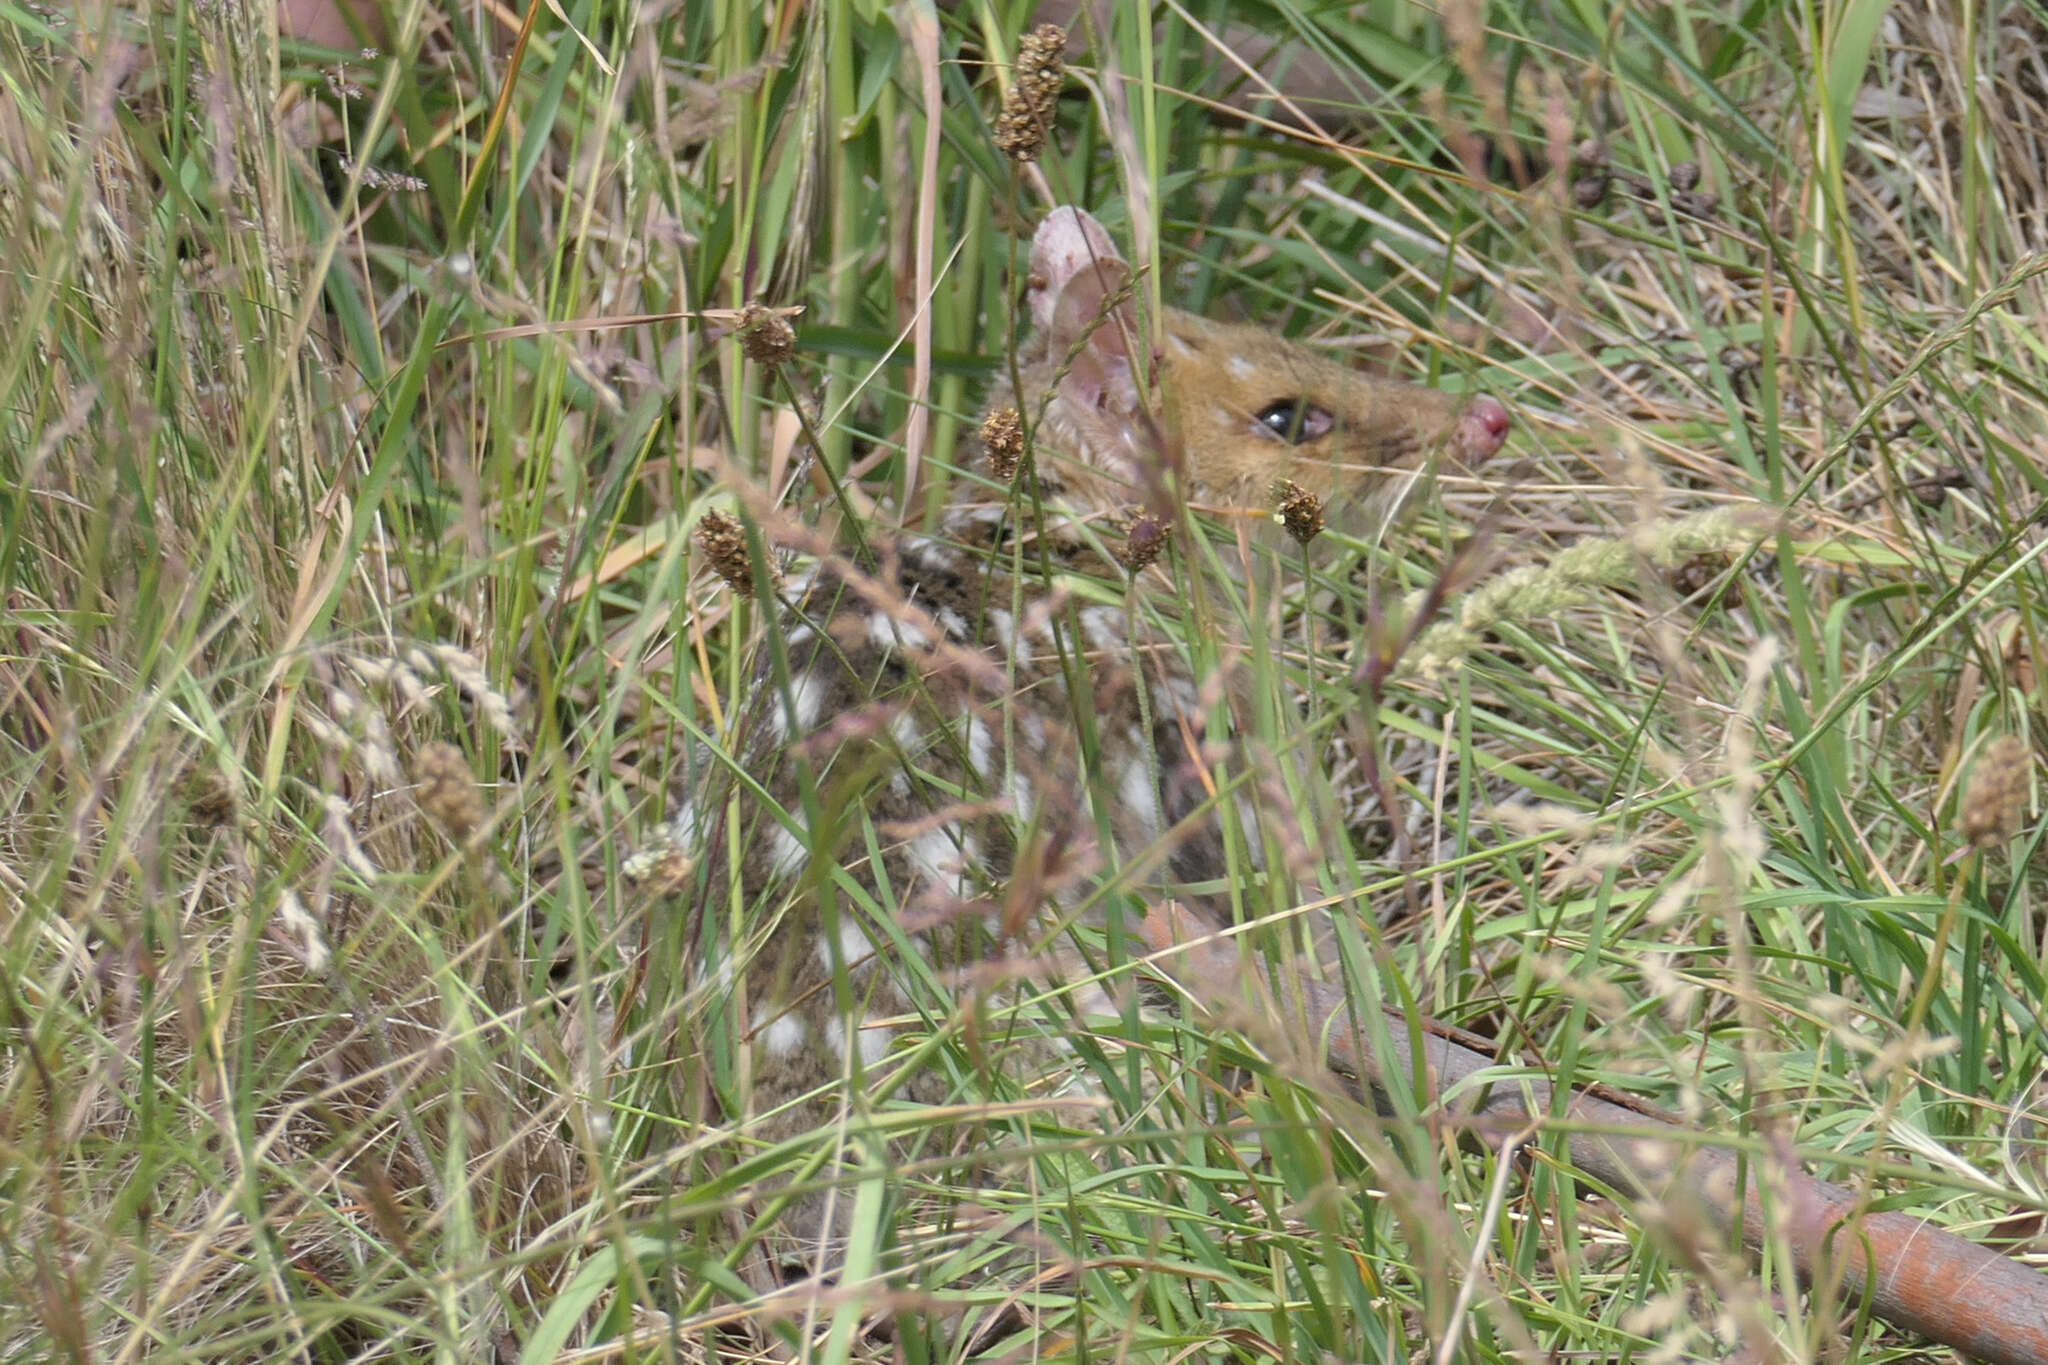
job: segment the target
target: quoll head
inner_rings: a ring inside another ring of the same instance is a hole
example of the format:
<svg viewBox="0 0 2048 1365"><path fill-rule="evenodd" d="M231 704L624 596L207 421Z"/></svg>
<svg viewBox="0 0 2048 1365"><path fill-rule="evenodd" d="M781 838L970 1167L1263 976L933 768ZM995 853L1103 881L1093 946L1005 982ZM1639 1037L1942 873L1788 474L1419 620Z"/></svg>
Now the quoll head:
<svg viewBox="0 0 2048 1365"><path fill-rule="evenodd" d="M1037 331L1022 377L1027 401L1044 403L1039 433L1040 458L1075 496L1104 507L1140 502L1157 505L1164 483L1159 470L1171 435L1178 437L1183 495L1211 505L1267 510L1276 481L1291 480L1339 510L1383 508L1415 474L1442 460L1473 468L1500 450L1511 424L1506 407L1489 396L1465 397L1365 374L1260 328L1212 322L1180 310L1168 310L1156 369L1158 421L1147 406L1133 354L1150 359L1127 290L1129 268L1102 226L1083 210L1063 206L1048 216L1034 236L1027 299Z"/></svg>

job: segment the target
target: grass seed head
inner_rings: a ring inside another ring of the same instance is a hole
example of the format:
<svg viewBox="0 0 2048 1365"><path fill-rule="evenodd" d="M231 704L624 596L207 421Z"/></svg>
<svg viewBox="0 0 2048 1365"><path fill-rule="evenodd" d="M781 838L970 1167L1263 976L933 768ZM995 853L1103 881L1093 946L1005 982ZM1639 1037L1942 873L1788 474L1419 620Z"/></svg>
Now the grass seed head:
<svg viewBox="0 0 2048 1365"><path fill-rule="evenodd" d="M743 526L729 514L713 510L705 513L696 529L696 538L714 572L735 592L743 596L752 596L754 589L751 562Z"/></svg>
<svg viewBox="0 0 2048 1365"><path fill-rule="evenodd" d="M462 844L489 818L486 804L467 761L459 747L444 741L431 741L421 747L413 767L418 787L415 799L422 813L454 842Z"/></svg>
<svg viewBox="0 0 2048 1365"><path fill-rule="evenodd" d="M1172 524L1148 513L1137 517L1131 524L1122 545L1112 550L1119 562L1134 575L1155 562L1165 547Z"/></svg>
<svg viewBox="0 0 2048 1365"><path fill-rule="evenodd" d="M1055 119L1058 97L1064 82L1065 31L1054 25L1040 25L1021 39L1015 71L1016 81L1004 101L993 136L998 149L1019 164L1035 162L1044 151Z"/></svg>
<svg viewBox="0 0 2048 1365"><path fill-rule="evenodd" d="M1022 462L1025 451L1024 433L1020 414L1014 406L1005 405L991 412L983 421L980 434L991 472L996 478L1006 483L1013 479Z"/></svg>
<svg viewBox="0 0 2048 1365"><path fill-rule="evenodd" d="M1275 486L1278 518L1287 531L1298 543L1306 545L1323 531L1325 524L1323 501L1313 493L1290 480L1282 479Z"/></svg>
<svg viewBox="0 0 2048 1365"><path fill-rule="evenodd" d="M1985 852L2001 846L2017 832L2028 789L2031 759L2027 744L2016 736L2006 735L1993 740L1980 755L1965 792L1958 824L1959 831L1972 848Z"/></svg>
<svg viewBox="0 0 2048 1365"><path fill-rule="evenodd" d="M777 367L787 363L795 356L797 339L793 327L784 314L754 302L743 310L738 334L743 352L749 359L764 366Z"/></svg>

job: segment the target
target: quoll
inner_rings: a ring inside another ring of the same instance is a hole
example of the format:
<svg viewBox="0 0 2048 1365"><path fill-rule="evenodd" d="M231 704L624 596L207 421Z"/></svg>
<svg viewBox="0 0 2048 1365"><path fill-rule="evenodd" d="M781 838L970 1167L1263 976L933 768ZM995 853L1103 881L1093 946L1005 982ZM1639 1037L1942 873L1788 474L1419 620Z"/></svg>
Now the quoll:
<svg viewBox="0 0 2048 1365"><path fill-rule="evenodd" d="M680 799L669 836L680 848L706 852L695 933L744 1059L722 1099L760 1141L816 1130L848 1100L877 1090L934 1103L948 1090L938 1068L890 1057L897 1025L944 996L928 988L1076 966L1071 949L1047 950L1048 935L1114 876L1135 887L1218 875L1221 847L1200 829L1207 793L1195 764L1216 694L1178 649L1121 606L1061 587L1065 575L1106 569L1099 548L1136 504L1134 539L1156 534L1182 501L1205 507L1270 507L1274 485L1287 479L1337 508L1380 508L1439 457L1474 465L1502 447L1510 420L1500 402L1368 377L1268 332L1168 310L1156 367L1145 366L1124 262L1103 226L1082 210L1061 207L1046 217L1032 241L1027 299L1034 330L1019 352L1016 383L998 382L989 409L1017 408L1032 433L1038 498L962 489L934 534L869 538L879 563L867 572L834 555L788 578L778 592L786 614L762 653L755 704L738 747L746 772L704 781ZM785 1266L831 1267L843 1200L830 1191L791 1201L781 1217Z"/></svg>

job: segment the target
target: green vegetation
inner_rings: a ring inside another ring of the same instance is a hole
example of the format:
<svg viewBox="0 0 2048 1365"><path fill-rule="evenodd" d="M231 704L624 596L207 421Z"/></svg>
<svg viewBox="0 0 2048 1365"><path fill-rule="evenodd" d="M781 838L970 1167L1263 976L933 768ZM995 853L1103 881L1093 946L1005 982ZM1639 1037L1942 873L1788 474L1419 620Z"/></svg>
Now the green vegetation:
<svg viewBox="0 0 2048 1365"><path fill-rule="evenodd" d="M825 526L928 518L957 480L986 478L972 434L982 392L1014 346L1019 238L1048 201L990 139L1026 5L632 5L586 0L470 21L394 3L378 51L343 56L276 39L253 4L0 8L0 918L0 1350L8 1359L663 1360L763 1349L937 1362L1000 1349L999 1318L1025 1303L1044 1359L1900 1359L1924 1346L1677 1221L1630 1218L1543 1159L1514 1164L1415 1115L1373 1123L1252 1007L1132 1015L1077 1051L1098 1098L1059 1101L986 1063L986 1017L912 962L927 1017L821 1130L767 1147L720 1116L736 1086L727 1003L696 963L706 936L766 934L778 912L661 859L661 818L732 740L771 621L708 570L690 532L711 508ZM1192 4L1123 27L1069 82L1042 183L1131 237L1147 295L1349 349L1396 375L1498 394L1517 414L1509 449L1478 478L1447 473L1398 535L1321 538L1241 582L1199 566L1237 554L1228 533L1185 545L1132 594L1198 651L1238 638L1252 717L1218 771L1240 791L1226 904L1264 955L1343 983L1363 1018L1387 1004L1498 1037L1513 1063L1642 1095L1768 1163L1789 1147L1819 1173L1982 1242L2033 1236L2047 1204L2043 903L2033 900L2030 759L2004 752L1996 800L1979 759L2002 735L2032 744L2039 703L2048 291L2048 20L2028 5L1401 4ZM759 1299L755 1189L838 1183L880 1259L824 1298ZM1340 142L1211 115L1224 9L1334 70ZM787 365L742 357L736 309L802 307ZM1368 706L1357 651L1388 648L1440 585L1443 608ZM909 1066L954 1078L942 1114L889 1098ZM1102 902L1144 907L1143 869L1100 878ZM1030 998L1003 1027L1059 1028L1058 1000ZM829 823L879 838L849 802Z"/></svg>

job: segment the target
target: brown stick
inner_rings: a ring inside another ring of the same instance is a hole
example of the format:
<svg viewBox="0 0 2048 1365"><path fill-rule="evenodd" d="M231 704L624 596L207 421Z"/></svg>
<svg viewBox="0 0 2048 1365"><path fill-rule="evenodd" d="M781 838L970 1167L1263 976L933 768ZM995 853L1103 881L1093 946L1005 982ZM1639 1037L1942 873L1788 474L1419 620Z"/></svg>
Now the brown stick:
<svg viewBox="0 0 2048 1365"><path fill-rule="evenodd" d="M1808 1284L1827 1274L1854 1296L1867 1291L1872 1313L1891 1323L1997 1365L2048 1365L2048 1277L1909 1214L1859 1211L1856 1194L1784 1163L1778 1211L1799 1278ZM1716 1138L1650 1112L1574 1090L1566 1117L1587 1129L1568 1138L1569 1160L1583 1174L1637 1200L1691 1204L1724 1235L1740 1220L1742 1243L1755 1250L1769 1232L1754 1170L1738 1192L1738 1160ZM1304 978L1287 982L1306 1007L1305 1036L1320 1040L1330 1066L1365 1092L1411 1083L1417 1073L1407 1017L1388 1010L1389 1054L1377 1056L1371 1042L1346 1023L1347 1001L1338 988ZM1511 1131L1550 1119L1552 1088L1542 1082L1470 1087L1461 1084L1498 1061L1433 1030L1423 1037L1429 1078L1435 1094L1457 1091L1463 1098L1445 1103L1449 1113L1490 1130ZM1149 914L1142 926L1157 968L1193 1001L1240 1000L1247 976L1237 949L1177 906Z"/></svg>

